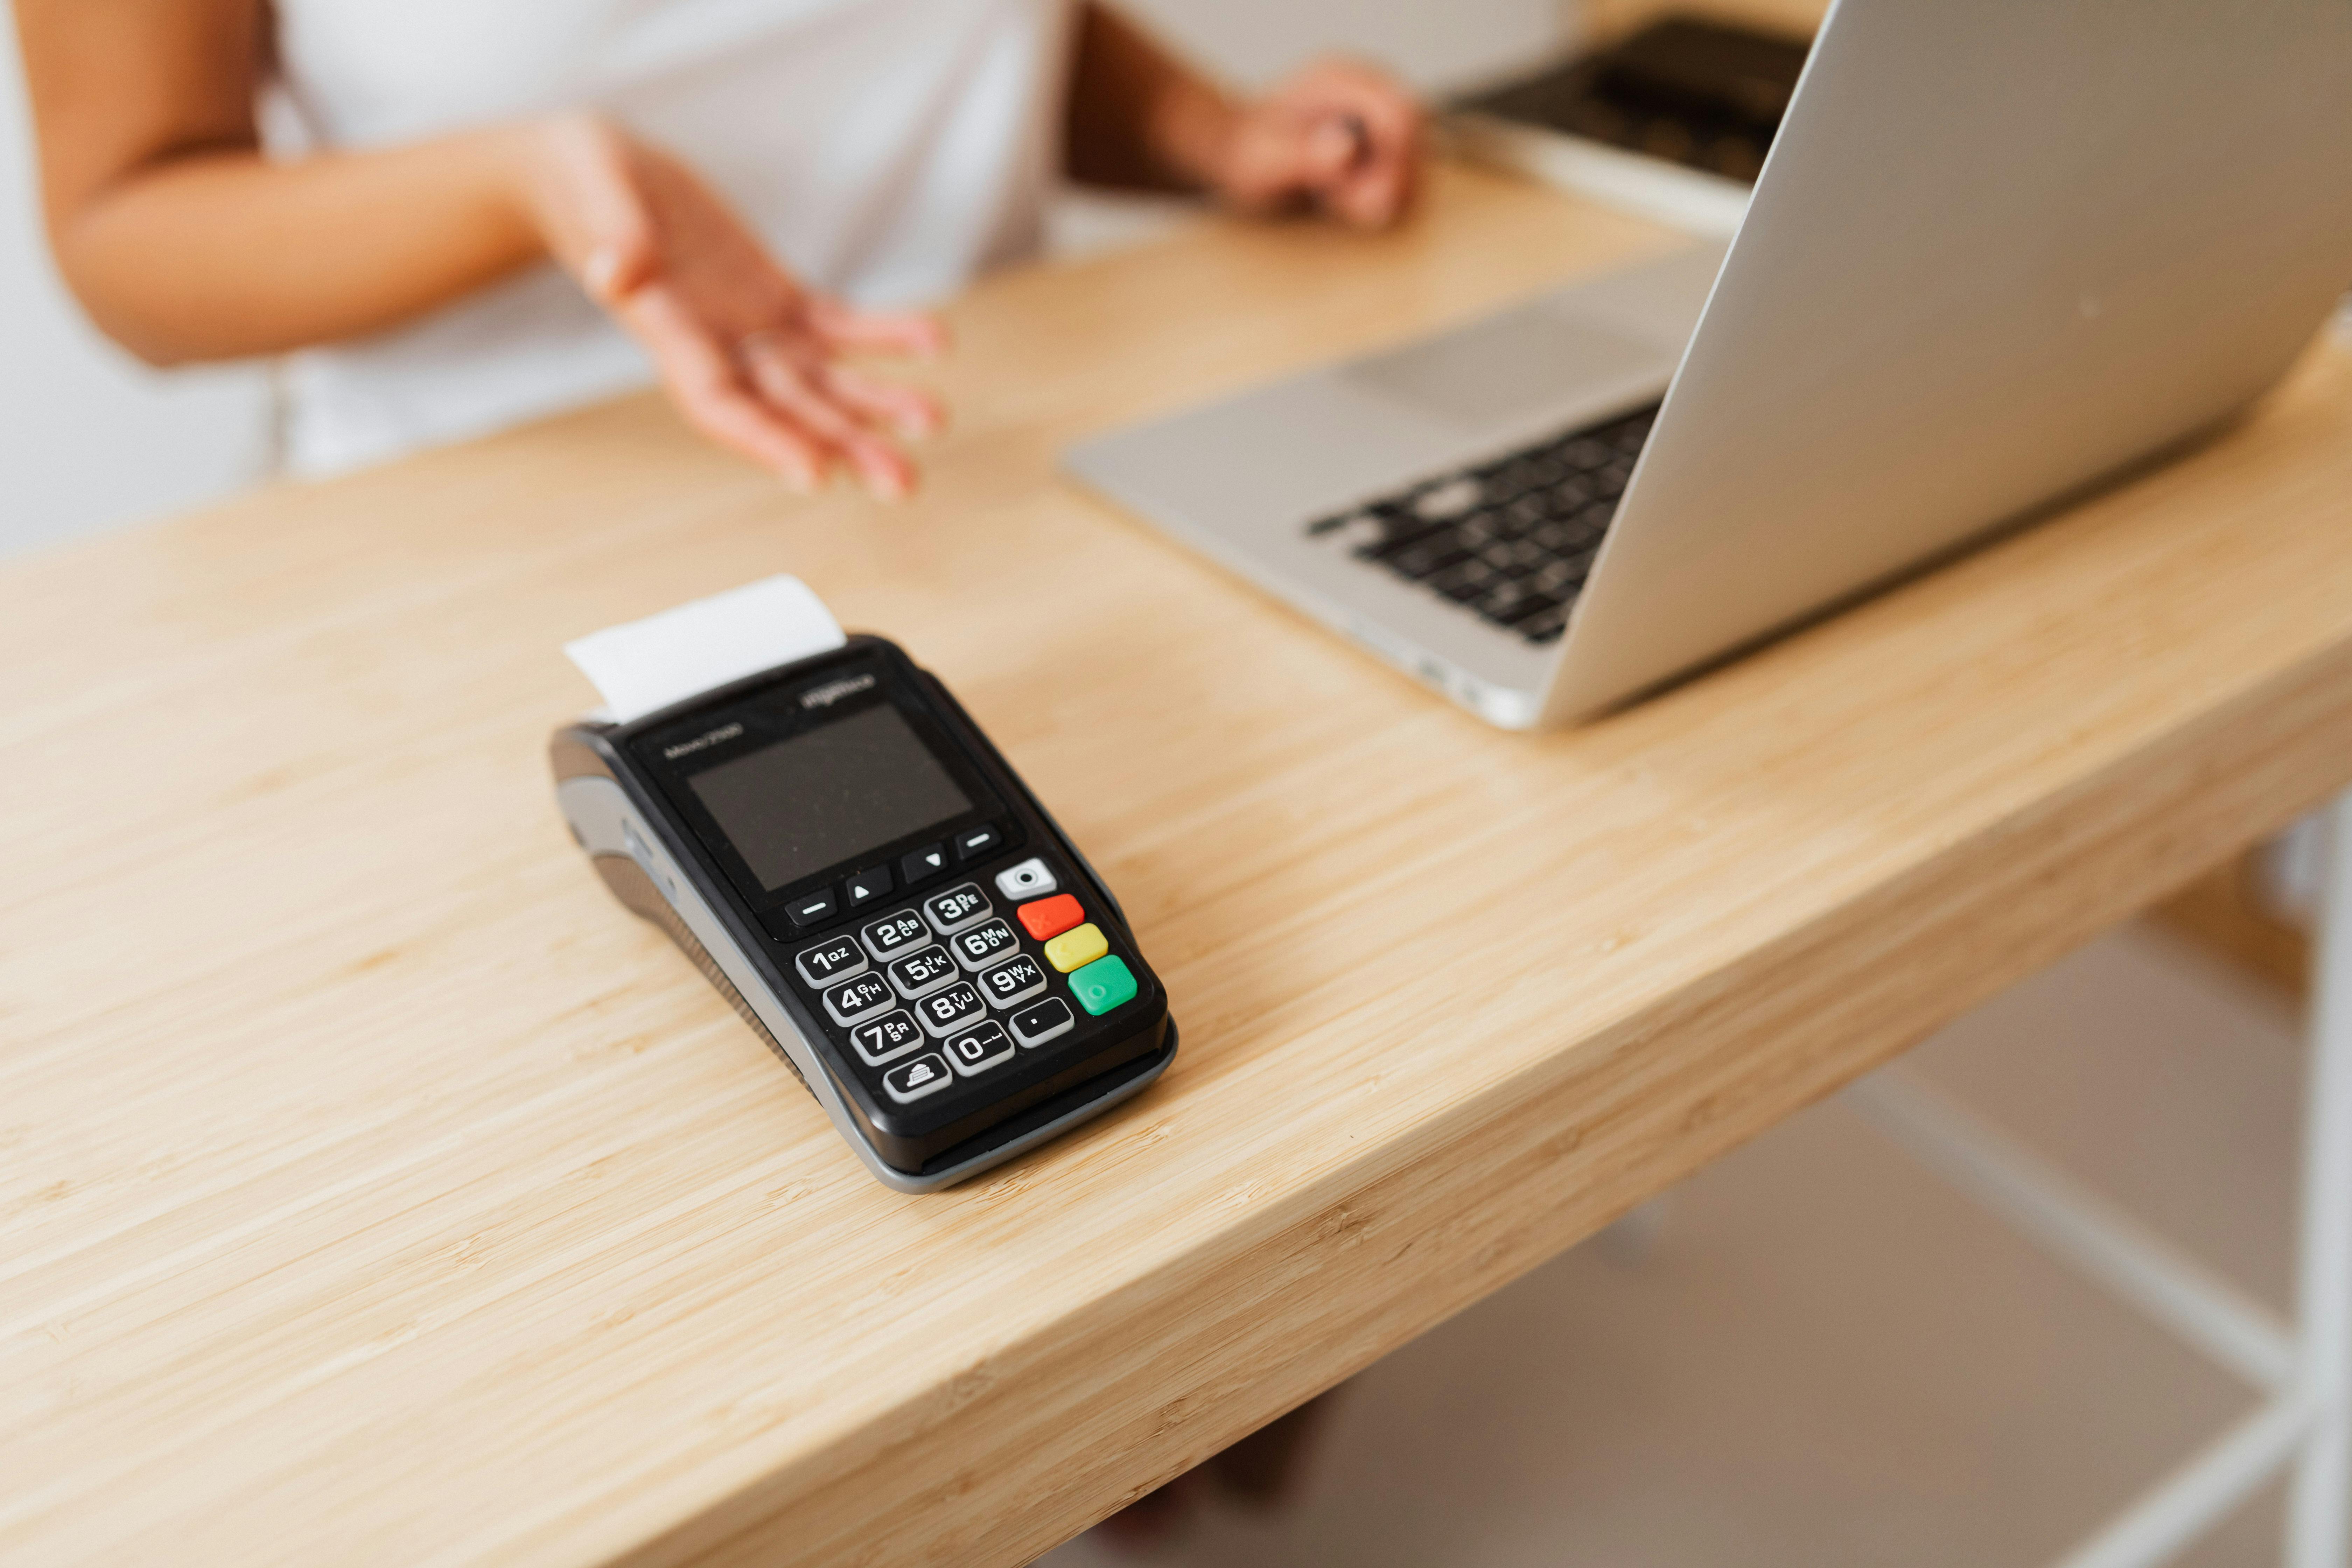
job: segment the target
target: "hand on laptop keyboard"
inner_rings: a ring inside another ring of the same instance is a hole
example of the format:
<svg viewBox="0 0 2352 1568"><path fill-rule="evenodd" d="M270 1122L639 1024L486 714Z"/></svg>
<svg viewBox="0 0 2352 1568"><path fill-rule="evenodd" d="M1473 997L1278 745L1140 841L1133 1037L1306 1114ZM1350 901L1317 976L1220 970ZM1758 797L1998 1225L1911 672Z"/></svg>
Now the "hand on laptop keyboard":
<svg viewBox="0 0 2352 1568"><path fill-rule="evenodd" d="M1425 586L1537 645L1558 639L1593 562L1658 409L1654 404L1476 466L1440 476L1307 525L1310 535L1337 535L1358 556Z"/></svg>

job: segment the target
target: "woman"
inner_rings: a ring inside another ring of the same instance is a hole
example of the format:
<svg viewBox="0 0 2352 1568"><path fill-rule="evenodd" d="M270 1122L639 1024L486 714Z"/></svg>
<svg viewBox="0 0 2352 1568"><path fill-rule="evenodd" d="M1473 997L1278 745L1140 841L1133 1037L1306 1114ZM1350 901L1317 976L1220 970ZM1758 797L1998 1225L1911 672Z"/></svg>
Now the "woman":
<svg viewBox="0 0 2352 1568"><path fill-rule="evenodd" d="M1390 223L1410 200L1418 117L1408 96L1374 71L1336 62L1310 68L1256 102L1234 102L1100 4L1047 0L16 0L40 147L47 227L61 272L100 327L152 363L289 353L289 456L297 469L320 473L478 432L635 384L650 364L682 413L704 433L805 490L841 467L885 497L905 493L914 473L899 445L940 420L928 396L844 365L851 353L932 353L942 337L929 318L877 308L936 298L1034 244L1056 154L1081 181L1206 192L1245 212L1307 206L1367 227Z"/></svg>

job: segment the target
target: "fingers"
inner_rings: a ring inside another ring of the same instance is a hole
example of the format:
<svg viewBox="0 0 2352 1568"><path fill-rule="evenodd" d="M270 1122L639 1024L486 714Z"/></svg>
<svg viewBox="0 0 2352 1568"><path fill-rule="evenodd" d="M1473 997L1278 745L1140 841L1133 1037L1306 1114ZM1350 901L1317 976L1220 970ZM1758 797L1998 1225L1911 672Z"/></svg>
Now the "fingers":
<svg viewBox="0 0 2352 1568"><path fill-rule="evenodd" d="M681 413L706 437L761 466L803 494L815 489L830 467L830 453L821 442L778 414L749 388L730 357L667 289L655 285L632 294L618 313L653 356L664 384Z"/></svg>
<svg viewBox="0 0 2352 1568"><path fill-rule="evenodd" d="M886 500L900 499L911 492L916 479L912 464L896 447L863 423L865 411L844 402L835 389L825 366L807 364L790 353L772 335L748 341L740 351L755 387L768 404L824 443L830 452L843 459L875 495Z"/></svg>
<svg viewBox="0 0 2352 1568"><path fill-rule="evenodd" d="M1281 87L1250 112L1258 122L1255 185L1307 200L1352 226L1376 228L1393 222L1408 208L1416 183L1422 130L1422 112L1409 92L1376 70L1346 62L1330 62L1310 68Z"/></svg>
<svg viewBox="0 0 2352 1568"><path fill-rule="evenodd" d="M820 298L810 300L804 313L808 325L824 342L837 352L896 353L926 359L936 357L946 351L950 340L943 323L934 317L920 313L866 312L837 300Z"/></svg>
<svg viewBox="0 0 2352 1568"><path fill-rule="evenodd" d="M893 430L908 438L936 430L943 420L937 403L922 392L875 380L831 363L828 350L813 333L788 328L759 334L732 345L722 343L667 286L656 282L631 296L615 312L653 353L666 387L687 418L711 438L762 465L799 490L814 489L836 464L846 467L876 497L896 500L912 492L918 476L914 465L883 431Z"/></svg>
<svg viewBox="0 0 2352 1568"><path fill-rule="evenodd" d="M856 372L830 365L821 372L821 384L835 403L862 416L868 423L891 428L907 439L915 439L935 434L945 426L945 412L935 398L918 389L866 376Z"/></svg>

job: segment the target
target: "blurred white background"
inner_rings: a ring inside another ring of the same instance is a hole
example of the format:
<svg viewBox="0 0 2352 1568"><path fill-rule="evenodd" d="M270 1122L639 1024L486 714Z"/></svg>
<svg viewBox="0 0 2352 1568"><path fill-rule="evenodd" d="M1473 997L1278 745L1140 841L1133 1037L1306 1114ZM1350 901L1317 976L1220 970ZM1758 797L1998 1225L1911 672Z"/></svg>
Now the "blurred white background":
<svg viewBox="0 0 2352 1568"><path fill-rule="evenodd" d="M36 186L22 79L12 26L0 48L0 555L101 528L196 505L253 480L266 465L268 401L265 374L257 365L152 374L111 347L82 319L53 273L37 227ZM1381 60L1417 85L1436 89L1478 79L1523 58L1559 47L1575 13L1570 0L1128 0L1129 9L1236 83L1260 84L1320 51L1339 47Z"/></svg>

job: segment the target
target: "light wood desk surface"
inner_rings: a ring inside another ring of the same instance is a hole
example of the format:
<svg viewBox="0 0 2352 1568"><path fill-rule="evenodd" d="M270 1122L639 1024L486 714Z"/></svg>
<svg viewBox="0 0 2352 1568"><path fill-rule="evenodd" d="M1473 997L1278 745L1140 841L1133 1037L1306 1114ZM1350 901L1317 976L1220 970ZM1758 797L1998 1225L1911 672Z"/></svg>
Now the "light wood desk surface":
<svg viewBox="0 0 2352 1568"><path fill-rule="evenodd" d="M1658 231L1522 185L1451 172L1418 226L1389 238L1212 226L1145 251L990 281L953 310L962 349L943 377L960 414L914 506L794 500L638 400L330 486L293 487L0 569L0 1559L195 1564L1014 1563L1409 1338L2352 780L2352 364L2322 348L2253 419L2187 459L1633 712L1544 739L1491 731L1054 479L1053 454L1076 434L1439 322L1668 242ZM867 1178L805 1094L665 940L614 905L567 838L550 796L544 736L591 698L557 650L567 637L785 568L943 675L1118 888L1172 994L1185 1047L1163 1083L1130 1107L960 1191L910 1200Z"/></svg>

